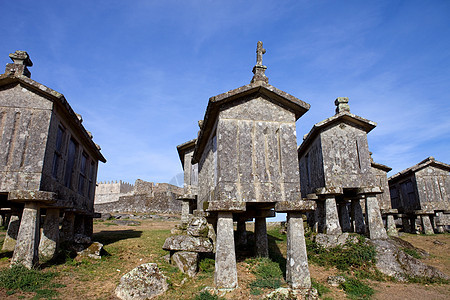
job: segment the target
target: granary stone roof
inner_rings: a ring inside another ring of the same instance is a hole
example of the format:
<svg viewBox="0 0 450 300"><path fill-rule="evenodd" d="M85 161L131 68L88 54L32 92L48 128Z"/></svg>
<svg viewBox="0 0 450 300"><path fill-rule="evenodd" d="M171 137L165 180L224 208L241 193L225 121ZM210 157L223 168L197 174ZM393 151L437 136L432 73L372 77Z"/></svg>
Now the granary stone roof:
<svg viewBox="0 0 450 300"><path fill-rule="evenodd" d="M98 160L106 163L106 160L100 151L101 149L99 145L95 144L92 138L92 134L86 130L82 124L82 119L80 115L75 113L64 96L64 95L48 87L29 78L29 71L28 73L7 72L11 68L8 64L5 73L0 75L0 87L6 87L9 85L19 84L29 90L41 95L62 107L65 112L70 116L76 128L78 128L87 143L97 156ZM24 60L23 66L32 66L32 63L25 51L16 51L16 53L9 55L16 65L16 57L18 53L21 60Z"/></svg>
<svg viewBox="0 0 450 300"><path fill-rule="evenodd" d="M333 116L315 124L309 132L309 133L305 135L302 144L298 147L298 151L299 155L303 155L302 154L314 140L316 136L327 128L335 124L342 123L350 124L362 129L367 133L369 132L377 126L377 123L353 114L349 112L348 104L345 109L338 110L341 105L342 107L342 102L338 102L338 99L343 99L339 97L336 101L337 109L337 113Z"/></svg>
<svg viewBox="0 0 450 300"><path fill-rule="evenodd" d="M238 88L218 95L210 98L205 114L202 126L198 136L196 148L194 154L193 161L198 162L202 151L205 146L216 121L221 106L241 99L245 97L262 95L267 97L281 106L291 110L295 113L296 119L300 118L305 113L309 110L310 106L309 104L269 84L262 81L257 81Z"/></svg>
<svg viewBox="0 0 450 300"><path fill-rule="evenodd" d="M399 172L388 178L389 181L395 181L400 180L405 177L409 176L414 173L420 170L429 166L433 166L444 170L450 172L450 165L448 164L437 161L435 159L432 155L417 164L411 167Z"/></svg>
<svg viewBox="0 0 450 300"><path fill-rule="evenodd" d="M186 152L187 151L195 148L196 143L197 139L193 139L189 141L188 141L177 146L177 150L179 155L180 160L182 164L183 170L184 168L184 156Z"/></svg>
<svg viewBox="0 0 450 300"><path fill-rule="evenodd" d="M382 171L388 172L392 170L392 168L388 166L378 163L372 161L371 164L371 166L377 169L384 170Z"/></svg>

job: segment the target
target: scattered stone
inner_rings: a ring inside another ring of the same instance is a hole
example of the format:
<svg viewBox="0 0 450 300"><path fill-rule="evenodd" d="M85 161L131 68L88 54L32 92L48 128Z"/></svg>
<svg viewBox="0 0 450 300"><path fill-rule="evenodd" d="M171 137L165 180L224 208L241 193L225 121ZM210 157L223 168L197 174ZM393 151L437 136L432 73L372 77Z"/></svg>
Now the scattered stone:
<svg viewBox="0 0 450 300"><path fill-rule="evenodd" d="M344 233L336 235L326 234L322 234L320 233L315 236L315 242L319 245L325 248L331 248L344 245L348 241L353 243L357 243L358 242L358 238L354 235L350 235L349 233Z"/></svg>
<svg viewBox="0 0 450 300"><path fill-rule="evenodd" d="M123 276L120 280L120 282L115 291L116 296L120 299L125 300L150 299L158 296L162 294L167 290L169 286L164 275L160 271L156 263L146 263L148 264L143 264L132 270Z"/></svg>
<svg viewBox="0 0 450 300"><path fill-rule="evenodd" d="M443 242L442 242L438 240L434 240L433 243L437 245L444 245L447 243Z"/></svg>
<svg viewBox="0 0 450 300"><path fill-rule="evenodd" d="M208 238L200 237L196 237L185 235L178 235L167 238L163 246L163 250L180 251L205 252L213 252L213 246L211 242Z"/></svg>
<svg viewBox="0 0 450 300"><path fill-rule="evenodd" d="M176 264L179 269L190 277L194 277L196 275L198 267L199 254L197 252L179 251L175 253L171 256L171 261Z"/></svg>
<svg viewBox="0 0 450 300"><path fill-rule="evenodd" d="M102 244L98 242L94 242L87 248L78 252L77 253L77 257L74 259L78 261L83 259L84 258L101 259L101 253L103 250L103 244Z"/></svg>
<svg viewBox="0 0 450 300"><path fill-rule="evenodd" d="M328 276L327 281L327 283L334 287L338 287L341 284L346 282L346 280L344 276Z"/></svg>
<svg viewBox="0 0 450 300"><path fill-rule="evenodd" d="M110 219L111 217L112 219L112 215L109 213L101 213L100 220L101 220L105 221Z"/></svg>
<svg viewBox="0 0 450 300"><path fill-rule="evenodd" d="M171 234L174 235L180 235L184 233L184 231L180 228L177 226L175 226L175 227L171 229Z"/></svg>
<svg viewBox="0 0 450 300"><path fill-rule="evenodd" d="M207 237L208 235L208 224L206 218L202 217L192 217L189 222L187 229L187 234L196 237Z"/></svg>
<svg viewBox="0 0 450 300"><path fill-rule="evenodd" d="M121 220L114 220L112 221L114 224L126 226L136 226L141 224L142 223L138 221L128 220L123 220L119 219Z"/></svg>
<svg viewBox="0 0 450 300"><path fill-rule="evenodd" d="M301 297L297 291L290 288L286 288L282 287L271 292L263 297L263 299L272 300L291 300L301 299Z"/></svg>
<svg viewBox="0 0 450 300"><path fill-rule="evenodd" d="M386 275L391 276L400 281L407 281L409 277L415 277L436 278L449 279L449 277L434 267L429 266L405 253L391 240L380 240L369 240L369 243L375 246L377 254L376 257L377 261L376 266L379 271Z"/></svg>

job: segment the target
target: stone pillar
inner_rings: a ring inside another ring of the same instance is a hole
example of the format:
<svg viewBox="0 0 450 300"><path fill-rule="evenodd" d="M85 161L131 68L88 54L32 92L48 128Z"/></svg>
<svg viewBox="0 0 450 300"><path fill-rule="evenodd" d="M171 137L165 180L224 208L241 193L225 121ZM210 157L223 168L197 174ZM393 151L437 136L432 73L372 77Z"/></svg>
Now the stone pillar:
<svg viewBox="0 0 450 300"><path fill-rule="evenodd" d="M351 203L351 208L353 223L354 232L361 234L365 234L365 226L364 217L361 205L361 199L357 198L359 199L353 199Z"/></svg>
<svg viewBox="0 0 450 300"><path fill-rule="evenodd" d="M40 213L40 209L38 204L34 202L26 202L22 215L16 245L11 262L11 264L21 264L30 269L36 266L38 262L38 258L39 236L40 232L39 227Z"/></svg>
<svg viewBox="0 0 450 300"><path fill-rule="evenodd" d="M351 226L350 217L347 204L345 203L341 203L339 206L339 214L340 224L343 232L351 232Z"/></svg>
<svg viewBox="0 0 450 300"><path fill-rule="evenodd" d="M441 221L443 218L443 212L437 212L433 218L433 225L435 225L436 232L439 233L444 233L444 226L441 225ZM439 223L438 224L436 219L438 219Z"/></svg>
<svg viewBox="0 0 450 300"><path fill-rule="evenodd" d="M233 223L233 217L231 212L218 212L216 244L215 265L215 284L218 289L233 289L238 287L237 273L235 249Z"/></svg>
<svg viewBox="0 0 450 300"><path fill-rule="evenodd" d="M6 222L5 223L6 216L4 214L0 214L0 226L4 226Z"/></svg>
<svg viewBox="0 0 450 300"><path fill-rule="evenodd" d="M303 220L300 212L287 212L287 252L286 275L286 281L292 289L307 288L311 288L311 282L308 264L305 239L304 236Z"/></svg>
<svg viewBox="0 0 450 300"><path fill-rule="evenodd" d="M90 238L92 238L93 234L93 217L91 216L85 216L84 219L84 235Z"/></svg>
<svg viewBox="0 0 450 300"><path fill-rule="evenodd" d="M237 245L246 245L247 243L246 223L245 221L246 220L239 220L237 223L237 231L236 229L237 242L236 240Z"/></svg>
<svg viewBox="0 0 450 300"><path fill-rule="evenodd" d="M190 206L190 202L188 199L184 199L182 200L181 219L181 223L183 224L187 224L189 221Z"/></svg>
<svg viewBox="0 0 450 300"><path fill-rule="evenodd" d="M46 215L44 223L41 237L39 245L39 259L42 261L47 261L53 259L56 254L59 243L59 209L55 208L46 208Z"/></svg>
<svg viewBox="0 0 450 300"><path fill-rule="evenodd" d="M402 222L403 232L407 233L411 233L412 231L412 227L410 223L410 219L406 216L403 216L402 218Z"/></svg>
<svg viewBox="0 0 450 300"><path fill-rule="evenodd" d="M9 219L8 227L4 241L2 248L3 251L14 251L15 246L20 225L20 217L21 213L19 209L14 209L11 211L11 215Z"/></svg>
<svg viewBox="0 0 450 300"><path fill-rule="evenodd" d="M338 213L336 204L335 197L334 195L325 195L325 232L326 234L337 235L341 234L342 232L339 222Z"/></svg>
<svg viewBox="0 0 450 300"><path fill-rule="evenodd" d="M424 235L425 234L434 234L434 232L430 219L429 215L421 215L422 227Z"/></svg>
<svg viewBox="0 0 450 300"><path fill-rule="evenodd" d="M325 233L325 205L324 201L322 201L318 200L317 202L316 200L316 210L314 211L317 227L317 231L315 232L321 233Z"/></svg>
<svg viewBox="0 0 450 300"><path fill-rule="evenodd" d="M398 233L395 222L394 217L392 214L387 214L386 217L386 222L387 234L390 236L398 236Z"/></svg>
<svg viewBox="0 0 450 300"><path fill-rule="evenodd" d="M256 252L256 256L261 257L268 257L268 240L267 236L266 219L265 217L255 217L255 236Z"/></svg>
<svg viewBox="0 0 450 300"><path fill-rule="evenodd" d="M417 229L416 220L416 216L414 215L409 217L410 229L411 231L410 232L414 234L417 234L418 233Z"/></svg>
<svg viewBox="0 0 450 300"><path fill-rule="evenodd" d="M79 234L84 235L85 231L85 217L84 215L80 215L76 214L75 216L74 223L74 233L75 235Z"/></svg>
<svg viewBox="0 0 450 300"><path fill-rule="evenodd" d="M66 211L64 214L61 231L62 229L62 235L61 242L72 243L74 240L74 232L75 214L74 212Z"/></svg>
<svg viewBox="0 0 450 300"><path fill-rule="evenodd" d="M366 194L366 222L368 230L368 235L370 239L387 239L388 237L385 229L383 225L380 208L379 209L378 201L375 194Z"/></svg>

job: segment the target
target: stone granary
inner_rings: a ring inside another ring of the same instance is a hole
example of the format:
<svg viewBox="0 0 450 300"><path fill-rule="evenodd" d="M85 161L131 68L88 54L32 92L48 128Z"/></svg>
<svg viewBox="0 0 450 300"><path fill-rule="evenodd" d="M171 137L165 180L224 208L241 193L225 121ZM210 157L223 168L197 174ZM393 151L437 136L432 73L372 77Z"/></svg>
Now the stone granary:
<svg viewBox="0 0 450 300"><path fill-rule="evenodd" d="M100 152L100 147L93 142L92 135L82 126L82 118L74 112L63 95L31 79L28 67L33 65L26 51L17 51L9 55L13 62L6 65L5 73L0 76L0 131L1 137L0 168L0 204L3 211L9 211L9 225L3 249L13 251L12 263L20 263L29 268L35 266L38 261L38 255L45 258L51 258L55 253L60 241L60 216L63 216L61 238L65 241L72 242L76 234L91 237L93 228L93 207L98 161L107 162ZM40 214L45 215L41 236L40 233Z"/></svg>
<svg viewBox="0 0 450 300"><path fill-rule="evenodd" d="M370 238L387 238L386 230L384 229L377 196L383 193L383 185L378 179L374 171L367 140L367 133L376 127L376 123L350 113L348 98L337 98L335 102L336 106L336 115L314 125L310 132L305 136L303 142L298 149L298 153L302 196L316 201L317 207L314 218L308 222L321 233L325 233L329 235L339 235L343 232L367 233ZM361 203L362 200L366 201L362 207ZM363 207L365 207L365 214L363 214Z"/></svg>
<svg viewBox="0 0 450 300"><path fill-rule="evenodd" d="M182 201L182 214L181 218L183 223L187 223L189 220L189 216L193 214L193 211L197 209L198 180L198 164L192 164L192 158L194 151L196 143L196 139L195 139L177 146L177 150L181 161L184 173L184 193L178 200Z"/></svg>
<svg viewBox="0 0 450 300"><path fill-rule="evenodd" d="M428 158L413 166L394 175L389 178L389 185L391 197L392 208L397 209L402 219L403 230L407 232L415 232L416 224L416 220L420 221L423 233L430 234L437 232L443 232L446 227L450 225L450 165L437 161L432 156Z"/></svg>
<svg viewBox="0 0 450 300"><path fill-rule="evenodd" d="M260 256L268 256L268 243L266 229L266 217L274 216L276 212L287 212L287 281L292 288L310 288L310 280L304 236L302 215L305 211L313 209L314 202L301 200L299 175L296 152L296 121L309 109L310 105L268 84L268 79L265 75L266 66L262 65L262 55L266 52L262 47L262 42L258 42L257 51L257 62L253 69L254 76L250 84L210 98L199 133L192 160L193 165L198 163L198 190L197 213L205 212L209 221L216 227L215 283L218 288L232 289L238 286L233 225L234 220L238 222L238 235L245 231L245 221L255 219L255 234L256 254Z"/></svg>

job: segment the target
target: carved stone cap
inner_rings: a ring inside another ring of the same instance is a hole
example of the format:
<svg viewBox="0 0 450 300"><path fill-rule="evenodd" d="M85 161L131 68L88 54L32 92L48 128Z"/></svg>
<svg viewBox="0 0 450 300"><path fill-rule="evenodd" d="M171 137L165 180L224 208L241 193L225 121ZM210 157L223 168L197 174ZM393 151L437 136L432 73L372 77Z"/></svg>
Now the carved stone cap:
<svg viewBox="0 0 450 300"><path fill-rule="evenodd" d="M11 53L10 52L9 57L13 60L14 64L29 66L33 66L33 64L27 52L26 51L16 50L15 53Z"/></svg>
<svg viewBox="0 0 450 300"><path fill-rule="evenodd" d="M335 100L336 110L336 114L340 113L344 111L350 112L350 108L348 104L349 101L347 97L339 97Z"/></svg>

